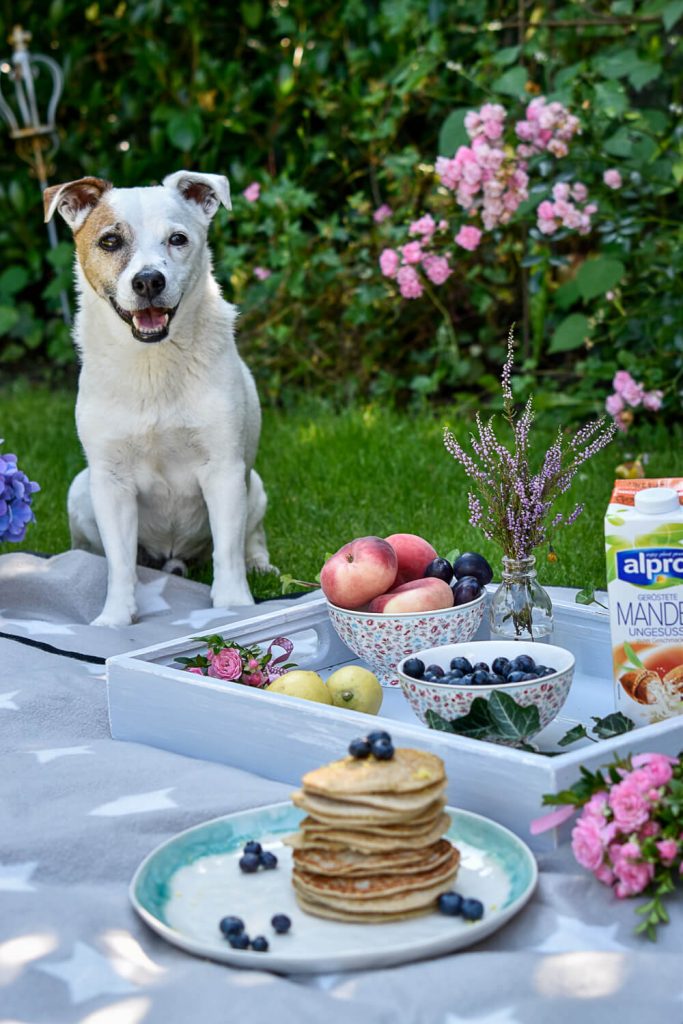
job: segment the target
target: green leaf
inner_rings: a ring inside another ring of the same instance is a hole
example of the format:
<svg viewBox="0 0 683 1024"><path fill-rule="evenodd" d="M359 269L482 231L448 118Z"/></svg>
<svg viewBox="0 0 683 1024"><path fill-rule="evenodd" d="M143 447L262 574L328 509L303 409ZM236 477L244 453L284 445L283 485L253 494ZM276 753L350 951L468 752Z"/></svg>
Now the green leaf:
<svg viewBox="0 0 683 1024"><path fill-rule="evenodd" d="M582 605L589 605L593 603L595 599L595 593L593 588L589 588L587 587L577 593L575 598L575 602Z"/></svg>
<svg viewBox="0 0 683 1024"><path fill-rule="evenodd" d="M468 144L469 138L464 125L464 120L469 108L459 108L451 112L443 123L439 132L438 151L439 155L452 156L460 146Z"/></svg>
<svg viewBox="0 0 683 1024"><path fill-rule="evenodd" d="M605 79L615 79L629 75L638 67L641 62L637 52L634 48L628 48L609 55L601 54L595 57L593 61L596 71Z"/></svg>
<svg viewBox="0 0 683 1024"><path fill-rule="evenodd" d="M517 703L512 696L502 691L494 690L490 695L488 703L490 716L497 729L499 735L506 738L515 740L522 739L535 732L540 731L540 714L535 704L524 707Z"/></svg>
<svg viewBox="0 0 683 1024"><path fill-rule="evenodd" d="M587 731L583 724L578 724L567 732L558 742L558 746L565 747L581 739L589 737Z"/></svg>
<svg viewBox="0 0 683 1024"><path fill-rule="evenodd" d="M171 116L167 123L166 129L169 140L176 148L186 152L192 150L201 139L202 131L202 123L200 115L194 110L179 111Z"/></svg>
<svg viewBox="0 0 683 1024"><path fill-rule="evenodd" d="M455 548L450 551L445 556L446 560L452 564L457 560L461 553L460 549Z"/></svg>
<svg viewBox="0 0 683 1024"><path fill-rule="evenodd" d="M592 732L600 739L608 739L628 732L634 729L635 723L621 712L615 712L602 718L593 716L592 719L595 724L592 728Z"/></svg>
<svg viewBox="0 0 683 1024"><path fill-rule="evenodd" d="M614 118L623 114L628 108L628 99L623 86L619 81L602 81L595 84L595 104L606 116Z"/></svg>
<svg viewBox="0 0 683 1024"><path fill-rule="evenodd" d="M459 735L467 736L471 738L484 739L496 732L489 713L489 703L485 698L477 697L472 702L468 714L452 719L450 723L451 731Z"/></svg>
<svg viewBox="0 0 683 1024"><path fill-rule="evenodd" d="M567 309L577 301L579 297L579 290L575 280L569 280L558 288L553 297L556 304L562 309Z"/></svg>
<svg viewBox="0 0 683 1024"><path fill-rule="evenodd" d="M589 300L599 295L603 295L618 284L625 272L624 264L617 260L603 257L599 257L583 262L577 274L575 280L583 300Z"/></svg>
<svg viewBox="0 0 683 1024"><path fill-rule="evenodd" d="M240 4L240 11L246 27L253 31L259 27L263 17L263 9L260 0L243 0Z"/></svg>
<svg viewBox="0 0 683 1024"><path fill-rule="evenodd" d="M666 6L662 12L662 18L665 29L669 31L683 15L683 0L674 0Z"/></svg>
<svg viewBox="0 0 683 1024"><path fill-rule="evenodd" d="M436 712L431 709L428 709L425 716L426 722L429 728L439 731L442 731L452 733L453 731L449 722Z"/></svg>
<svg viewBox="0 0 683 1024"><path fill-rule="evenodd" d="M643 61L629 74L628 78L634 88L639 91L646 85L655 80L660 76L662 69L661 65L655 62Z"/></svg>
<svg viewBox="0 0 683 1024"><path fill-rule="evenodd" d="M624 642L623 646L630 663L635 667L641 669L645 669L645 666L628 642Z"/></svg>
<svg viewBox="0 0 683 1024"><path fill-rule="evenodd" d="M624 524L625 520L623 516L615 515L613 514L606 517L608 522L612 525L616 526L620 526Z"/></svg>
<svg viewBox="0 0 683 1024"><path fill-rule="evenodd" d="M587 317L582 314L574 313L565 318L557 327L551 339L548 350L551 354L573 350L581 347L590 335L590 325Z"/></svg>
<svg viewBox="0 0 683 1024"><path fill-rule="evenodd" d="M493 55L492 60L494 64L503 67L508 65L517 60L521 51L521 45L517 45L515 46L505 47Z"/></svg>
<svg viewBox="0 0 683 1024"><path fill-rule="evenodd" d="M20 318L19 312L11 306L0 306L0 334L5 334L13 327L16 325Z"/></svg>
<svg viewBox="0 0 683 1024"><path fill-rule="evenodd" d="M631 155L633 147L630 131L625 127L621 127L603 143L603 147L604 151L611 155L618 156L627 157Z"/></svg>
<svg viewBox="0 0 683 1024"><path fill-rule="evenodd" d="M25 268L21 266L13 266L7 268L0 276L0 300L10 299L28 283L29 279L29 275Z"/></svg>
<svg viewBox="0 0 683 1024"><path fill-rule="evenodd" d="M519 66L510 69L492 83L491 88L494 93L501 93L516 98L524 97L527 78L527 72L523 67Z"/></svg>

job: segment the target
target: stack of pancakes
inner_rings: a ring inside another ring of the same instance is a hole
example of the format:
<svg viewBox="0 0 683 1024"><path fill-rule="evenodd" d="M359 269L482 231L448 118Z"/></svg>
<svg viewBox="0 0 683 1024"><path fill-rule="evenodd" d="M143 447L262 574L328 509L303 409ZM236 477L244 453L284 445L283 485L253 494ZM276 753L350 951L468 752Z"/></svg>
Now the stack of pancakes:
<svg viewBox="0 0 683 1024"><path fill-rule="evenodd" d="M292 878L298 904L309 913L338 920L370 923L397 920L430 912L435 909L438 896L449 889L458 870L459 852L443 837L451 822L444 812L446 779L442 759L422 751L397 748L391 760L345 758L305 774L302 789L293 794L293 802L307 812L298 832L287 840L294 849Z"/></svg>

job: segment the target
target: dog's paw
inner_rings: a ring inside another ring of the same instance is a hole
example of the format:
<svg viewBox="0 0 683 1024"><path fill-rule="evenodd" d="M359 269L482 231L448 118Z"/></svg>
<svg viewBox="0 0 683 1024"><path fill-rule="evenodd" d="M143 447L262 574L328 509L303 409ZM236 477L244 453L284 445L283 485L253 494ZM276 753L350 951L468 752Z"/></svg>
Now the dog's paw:
<svg viewBox="0 0 683 1024"><path fill-rule="evenodd" d="M121 628L131 625L135 617L137 609L133 604L132 608L125 606L111 606L105 605L101 613L91 623L92 626L115 628Z"/></svg>
<svg viewBox="0 0 683 1024"><path fill-rule="evenodd" d="M250 571L255 571L261 573L273 573L279 576L280 572L279 568L271 564L268 560L267 556L261 557L257 556L247 561L247 569Z"/></svg>
<svg viewBox="0 0 683 1024"><path fill-rule="evenodd" d="M255 604L254 599L246 582L242 585L233 585L225 587L214 584L211 591L212 603L214 607L228 609L237 606Z"/></svg>

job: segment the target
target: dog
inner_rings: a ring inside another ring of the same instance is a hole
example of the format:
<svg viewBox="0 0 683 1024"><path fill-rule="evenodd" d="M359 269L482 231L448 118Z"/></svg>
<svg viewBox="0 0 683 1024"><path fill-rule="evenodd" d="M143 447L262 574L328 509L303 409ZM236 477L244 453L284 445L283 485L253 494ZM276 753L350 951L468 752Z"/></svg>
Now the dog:
<svg viewBox="0 0 683 1024"><path fill-rule="evenodd" d="M223 175L177 171L152 187L116 188L106 180L91 176L44 189L45 221L58 211L74 233L76 252L75 271L78 301L73 334L81 362L76 410L77 431L89 465L71 483L67 502L72 546L107 556L108 581L105 605L93 625L123 628L135 619L136 570L140 550L149 563L173 568L213 553L212 603L220 607L253 604L246 570L271 570L263 524L267 496L254 466L262 421L254 379L237 352L234 335L237 310L220 296L207 241L208 228L220 204L231 209L229 183Z"/></svg>

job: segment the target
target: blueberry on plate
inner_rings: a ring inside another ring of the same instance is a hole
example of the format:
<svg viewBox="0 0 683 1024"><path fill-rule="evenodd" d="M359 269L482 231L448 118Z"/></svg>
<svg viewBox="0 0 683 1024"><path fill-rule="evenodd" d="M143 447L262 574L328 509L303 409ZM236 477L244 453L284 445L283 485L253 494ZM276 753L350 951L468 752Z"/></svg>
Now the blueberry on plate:
<svg viewBox="0 0 683 1024"><path fill-rule="evenodd" d="M460 894L451 891L441 894L438 898L438 908L441 913L447 916L459 916L462 910L463 898Z"/></svg>
<svg viewBox="0 0 683 1024"><path fill-rule="evenodd" d="M464 674L470 674L472 671L472 665L466 657L454 657L450 663L450 668L459 670Z"/></svg>
<svg viewBox="0 0 683 1024"><path fill-rule="evenodd" d="M219 923L220 932L227 937L238 934L244 931L245 926L243 921L241 918L234 916L225 916Z"/></svg>
<svg viewBox="0 0 683 1024"><path fill-rule="evenodd" d="M271 925L277 934L286 934L291 927L291 919L286 914L278 913L271 918Z"/></svg>
<svg viewBox="0 0 683 1024"><path fill-rule="evenodd" d="M260 843L254 840L250 840L245 844L243 849L243 853L248 854L255 854L260 855L262 851L262 847Z"/></svg>
<svg viewBox="0 0 683 1024"><path fill-rule="evenodd" d="M243 854L238 863L242 872L247 873L253 873L257 871L260 865L260 854L249 852Z"/></svg>
<svg viewBox="0 0 683 1024"><path fill-rule="evenodd" d="M271 870L277 867L278 861L277 856L270 851L263 851L260 857L260 865L267 870Z"/></svg>
<svg viewBox="0 0 683 1024"><path fill-rule="evenodd" d="M427 565L423 573L424 578L432 577L440 579L449 584L454 576L452 564L446 559L438 556Z"/></svg>
<svg viewBox="0 0 683 1024"><path fill-rule="evenodd" d="M461 910L461 914L465 920L474 921L481 919L483 917L484 909L482 902L476 899L470 898L462 899Z"/></svg>
<svg viewBox="0 0 683 1024"><path fill-rule="evenodd" d="M254 951L261 952L267 952L269 947L268 940L263 936L256 936L251 942L251 947Z"/></svg>
<svg viewBox="0 0 683 1024"><path fill-rule="evenodd" d="M371 744L372 755L378 760L389 760L393 758L394 754L394 748L390 739L379 739Z"/></svg>
<svg viewBox="0 0 683 1024"><path fill-rule="evenodd" d="M246 933L240 932L229 937L229 943L232 948L237 949L247 949L250 944L250 938Z"/></svg>
<svg viewBox="0 0 683 1024"><path fill-rule="evenodd" d="M404 673L412 678L419 679L424 675L425 667L424 662L420 659L416 657L408 658L404 663L403 668Z"/></svg>
<svg viewBox="0 0 683 1024"><path fill-rule="evenodd" d="M475 577L482 587L490 583L493 577L493 572L491 566L483 556L477 553L472 553L468 552L461 555L456 561L453 566L454 575L459 579L468 576Z"/></svg>
<svg viewBox="0 0 683 1024"><path fill-rule="evenodd" d="M505 676L510 669L510 659L499 655L492 663L492 671L498 675Z"/></svg>
<svg viewBox="0 0 683 1024"><path fill-rule="evenodd" d="M358 738L351 741L348 748L348 752L353 758L360 759L368 758L371 752L371 745L367 738Z"/></svg>
<svg viewBox="0 0 683 1024"><path fill-rule="evenodd" d="M433 664L426 667L425 674L428 673L437 678L441 677L445 674L444 670L440 665Z"/></svg>
<svg viewBox="0 0 683 1024"><path fill-rule="evenodd" d="M519 671L527 673L530 672L535 671L536 665L534 659L528 655L522 654L514 658L512 662L513 671Z"/></svg>
<svg viewBox="0 0 683 1024"><path fill-rule="evenodd" d="M391 742L391 737L389 733L383 730L375 730L367 735L365 738L369 744L373 744L379 740L385 740Z"/></svg>

